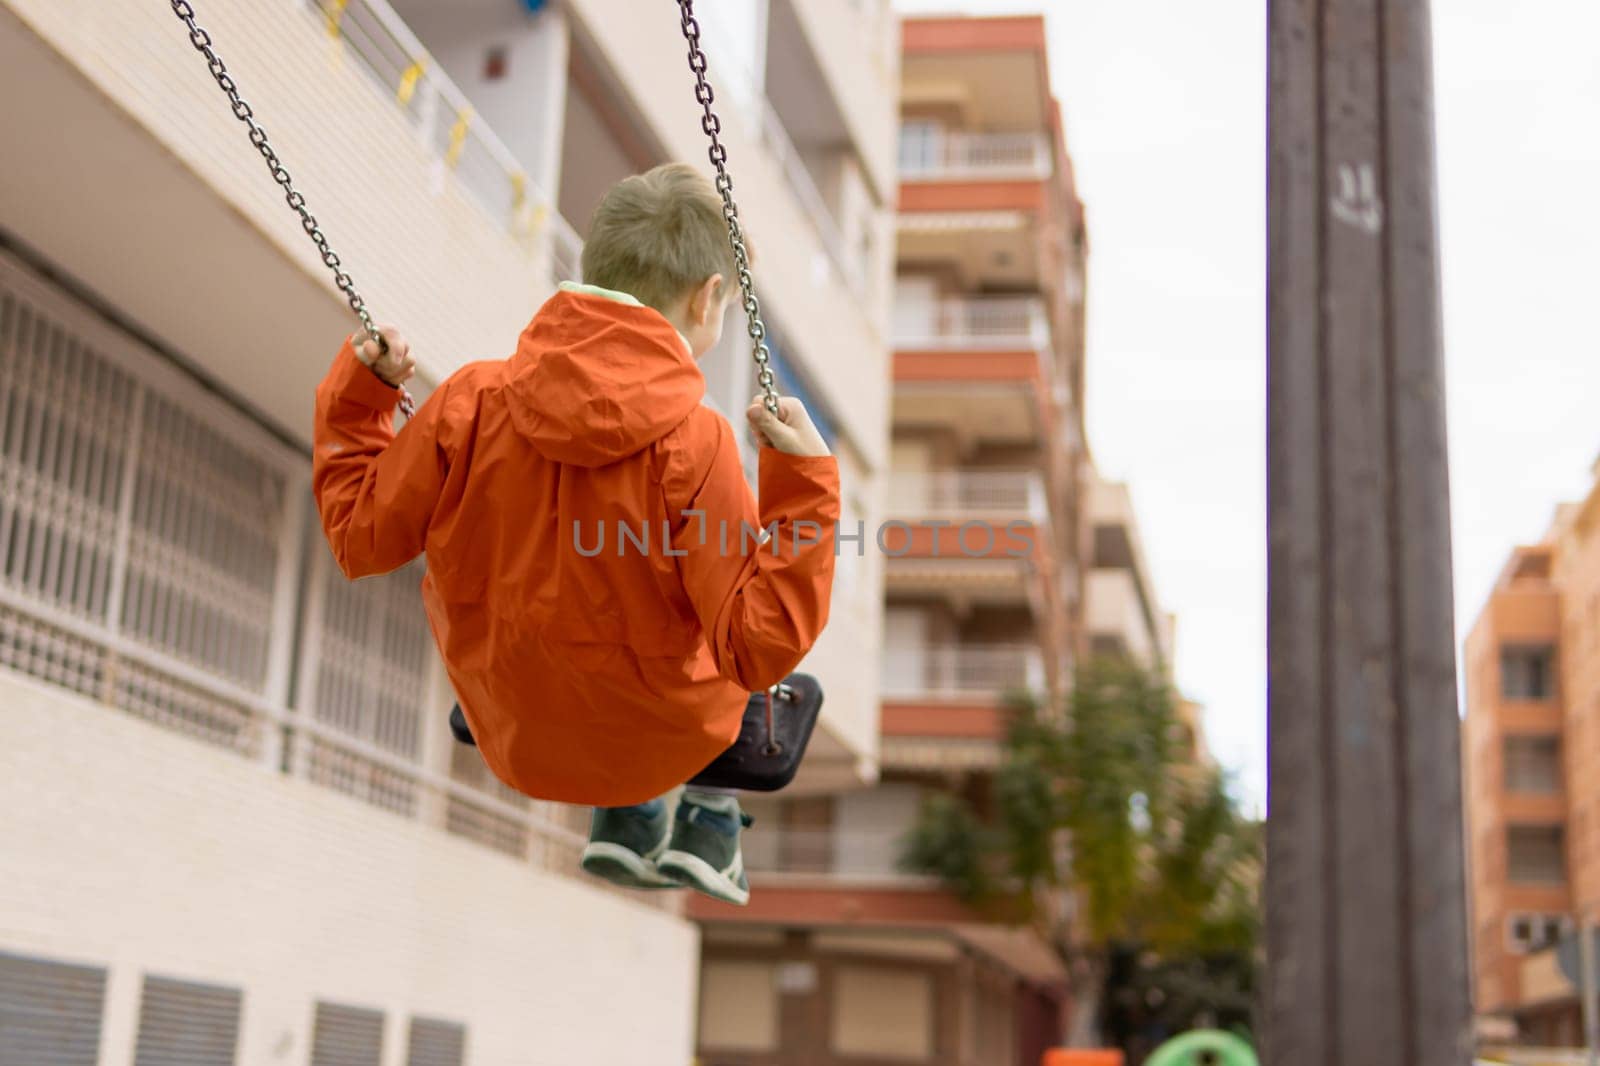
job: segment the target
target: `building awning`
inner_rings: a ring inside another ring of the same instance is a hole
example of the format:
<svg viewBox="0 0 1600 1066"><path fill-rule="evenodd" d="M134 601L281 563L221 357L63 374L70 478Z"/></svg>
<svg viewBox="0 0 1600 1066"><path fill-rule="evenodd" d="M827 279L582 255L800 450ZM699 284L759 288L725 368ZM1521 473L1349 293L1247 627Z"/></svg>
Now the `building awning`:
<svg viewBox="0 0 1600 1066"><path fill-rule="evenodd" d="M885 768L906 771L992 770L999 767L1001 754L999 744L993 740L972 738L883 737L880 748L880 763Z"/></svg>
<svg viewBox="0 0 1600 1066"><path fill-rule="evenodd" d="M1024 229L1028 224L1027 215L1017 211L976 211L964 212L952 211L948 212L903 212L897 215L897 227L902 232L922 232L935 233L959 231L1012 231Z"/></svg>
<svg viewBox="0 0 1600 1066"><path fill-rule="evenodd" d="M897 583L948 586L974 586L989 587L1021 584L1028 575L1028 563L1025 559L1000 558L917 558L908 556L901 558L892 557L887 560L886 576Z"/></svg>
<svg viewBox="0 0 1600 1066"><path fill-rule="evenodd" d="M1578 1000L1578 990L1561 969L1556 948L1549 948L1526 956L1522 959L1519 973L1521 996L1516 1008L1518 1010L1561 1003L1569 1003Z"/></svg>
<svg viewBox="0 0 1600 1066"><path fill-rule="evenodd" d="M990 957L1031 983L1042 985L1065 985L1068 981L1068 973L1060 956L1046 944L1034 930L1026 926L1016 927L992 924L963 924L953 929L957 939L979 952Z"/></svg>

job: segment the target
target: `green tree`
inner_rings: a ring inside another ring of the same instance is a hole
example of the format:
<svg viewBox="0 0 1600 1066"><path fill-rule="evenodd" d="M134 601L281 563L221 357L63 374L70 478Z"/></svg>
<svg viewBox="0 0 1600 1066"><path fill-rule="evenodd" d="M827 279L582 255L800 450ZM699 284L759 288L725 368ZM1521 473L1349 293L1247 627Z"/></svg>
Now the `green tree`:
<svg viewBox="0 0 1600 1066"><path fill-rule="evenodd" d="M1100 659L1082 665L1065 706L1058 711L1019 701L987 802L980 808L958 796L931 797L905 847L905 867L938 876L959 896L979 906L1007 909L1032 921L1061 951L1078 976L1080 1002L1093 1001L1108 976L1113 951L1133 948L1136 954L1176 963L1165 968L1176 982L1202 970L1183 962L1236 956L1252 962L1258 927L1255 885L1259 875L1259 830L1241 817L1219 773L1181 760L1174 694L1163 676L1123 659ZM1064 888L1078 901L1072 921L1049 904ZM1186 986L1169 998L1179 1003L1204 1000ZM1091 1006L1079 1014L1093 1022L1100 1012Z"/></svg>

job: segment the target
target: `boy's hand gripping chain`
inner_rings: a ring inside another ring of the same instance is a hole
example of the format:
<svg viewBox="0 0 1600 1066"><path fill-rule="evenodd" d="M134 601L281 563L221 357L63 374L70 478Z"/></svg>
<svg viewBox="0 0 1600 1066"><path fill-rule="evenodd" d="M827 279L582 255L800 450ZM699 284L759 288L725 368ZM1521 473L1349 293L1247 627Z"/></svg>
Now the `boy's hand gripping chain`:
<svg viewBox="0 0 1600 1066"><path fill-rule="evenodd" d="M323 262L333 274L337 288L346 298L368 337L377 344L381 352L388 353L388 343L376 327L348 272L342 268L340 258L331 248L312 213L307 209L305 196L294 188L291 177L269 142L265 130L255 121L253 109L241 96L223 61L213 48L210 34L197 24L193 8L189 0L171 0L172 11L188 26L190 43L206 58L212 76L228 97L233 115L249 127L249 140L257 149L267 164L273 180L283 189L286 202L299 215L302 227L316 246ZM415 413L415 403L408 391L401 386L399 405L402 414L409 418Z"/></svg>
<svg viewBox="0 0 1600 1066"><path fill-rule="evenodd" d="M718 136L721 129L720 119L710 107L715 96L706 77L707 60L699 45L700 29L693 12L693 0L678 0L681 16L681 29L688 46L689 65L696 78L695 97L703 109L701 127L710 140L709 157L716 172L715 184L723 202L723 211L735 260L755 363L766 409L776 416L779 411L779 399L770 362L770 350L765 340L766 332L753 286L746 247L736 205L732 196L732 180L726 168L727 153Z"/></svg>

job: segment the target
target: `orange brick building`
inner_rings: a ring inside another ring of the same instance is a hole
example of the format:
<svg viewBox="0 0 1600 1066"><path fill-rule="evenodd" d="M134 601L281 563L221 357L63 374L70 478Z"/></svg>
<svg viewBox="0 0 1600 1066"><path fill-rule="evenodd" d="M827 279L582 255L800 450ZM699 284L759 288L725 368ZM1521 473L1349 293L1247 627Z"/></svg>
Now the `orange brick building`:
<svg viewBox="0 0 1600 1066"><path fill-rule="evenodd" d="M1561 507L1542 543L1514 549L1466 641L1464 662L1467 711L1463 749L1467 787L1476 1000L1480 1014L1513 1020L1524 1043L1558 1046L1580 1043L1581 1033L1577 992L1556 964L1554 943L1571 932L1582 913L1600 922L1600 466L1596 483L1582 503Z"/></svg>
<svg viewBox="0 0 1600 1066"><path fill-rule="evenodd" d="M753 892L748 909L691 900L703 930L702 1004L700 1055L706 1066L854 1066L891 1061L946 1066L1035 1066L1061 1033L1068 977L1055 951L1028 928L1010 928L964 905L932 878L907 875L897 864L902 840L928 795L952 790L983 804L1001 754L1007 693L1027 689L1043 699L1058 697L1089 637L1084 621L1092 536L1088 462L1082 431L1085 230L1047 69L1043 18L910 18L903 23L891 435L884 490L882 679L877 784L872 788L748 801L760 825L745 840ZM1107 570L1136 562L1107 558ZM1124 520L1106 515L1111 533Z"/></svg>

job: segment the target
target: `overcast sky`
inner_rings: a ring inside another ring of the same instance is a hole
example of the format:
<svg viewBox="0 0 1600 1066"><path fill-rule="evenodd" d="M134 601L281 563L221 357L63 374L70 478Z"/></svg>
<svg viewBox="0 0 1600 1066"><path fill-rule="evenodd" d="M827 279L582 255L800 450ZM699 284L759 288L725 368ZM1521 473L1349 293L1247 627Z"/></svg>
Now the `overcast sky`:
<svg viewBox="0 0 1600 1066"><path fill-rule="evenodd" d="M1178 616L1177 676L1183 690L1206 704L1209 742L1254 806L1265 792L1264 321L1265 289L1265 3L1255 2L1044 0L1040 2L895 0L902 12L1047 13L1052 78L1087 208L1091 245L1087 406L1091 447L1104 476L1130 481L1159 595ZM1600 438L1600 244L1600 5L1593 0L1447 0L1434 3L1458 624L1465 631L1512 545L1539 537L1557 500L1583 493Z"/></svg>

